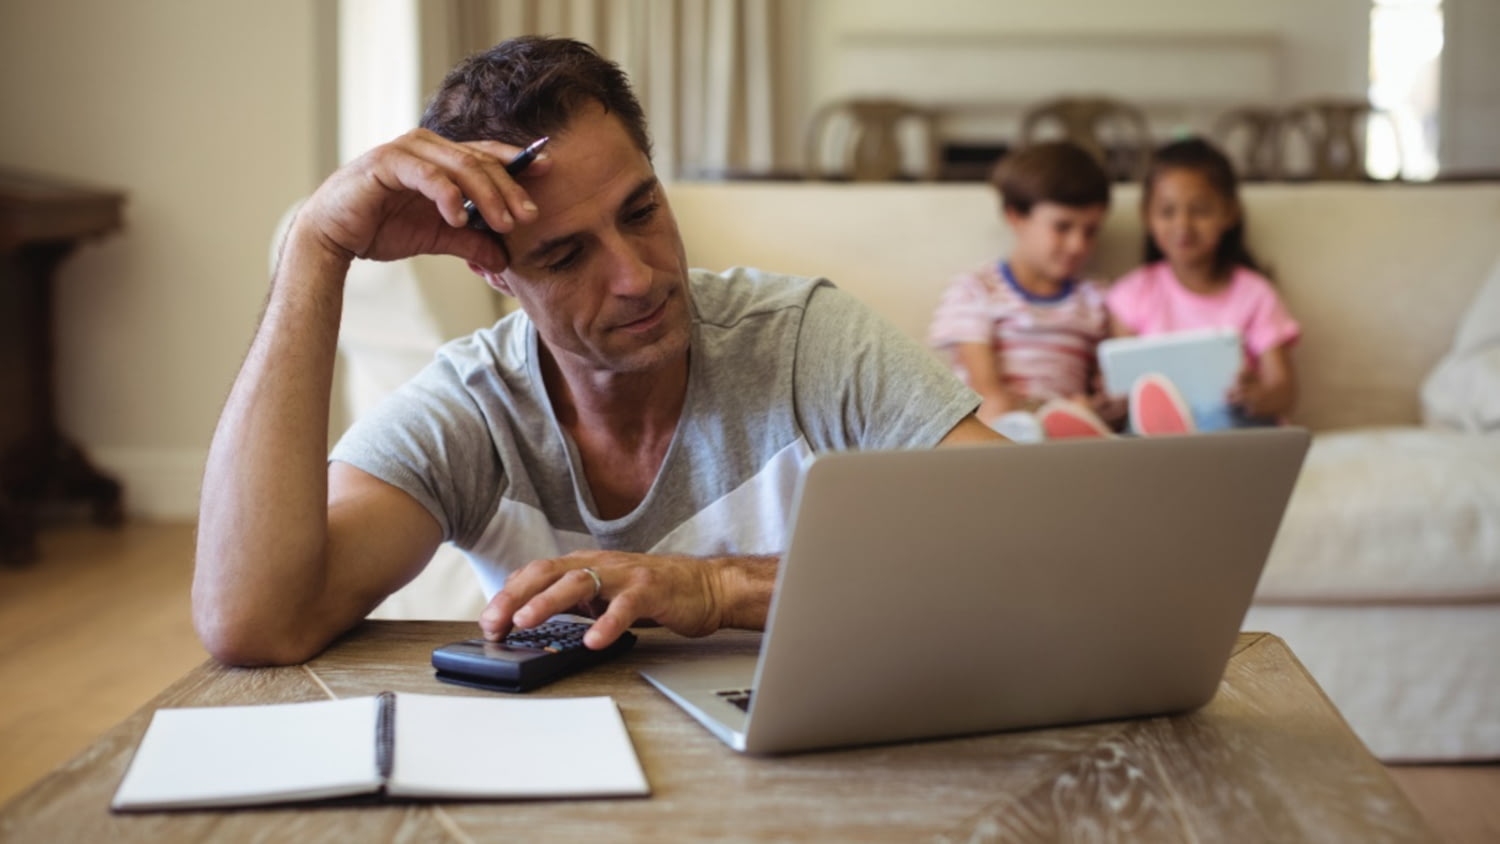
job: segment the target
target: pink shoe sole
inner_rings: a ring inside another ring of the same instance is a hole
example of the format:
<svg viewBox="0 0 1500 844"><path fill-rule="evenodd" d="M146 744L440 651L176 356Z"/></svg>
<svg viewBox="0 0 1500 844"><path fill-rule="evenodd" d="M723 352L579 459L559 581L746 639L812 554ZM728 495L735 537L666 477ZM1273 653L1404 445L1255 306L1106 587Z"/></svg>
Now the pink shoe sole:
<svg viewBox="0 0 1500 844"><path fill-rule="evenodd" d="M1113 432L1092 412L1070 401L1055 399L1045 404L1036 414L1048 439L1113 437Z"/></svg>
<svg viewBox="0 0 1500 844"><path fill-rule="evenodd" d="M1135 433L1143 435L1169 435L1195 433L1196 427L1191 412L1184 399L1170 380L1159 374L1151 373L1141 376L1132 386L1129 403L1130 425Z"/></svg>

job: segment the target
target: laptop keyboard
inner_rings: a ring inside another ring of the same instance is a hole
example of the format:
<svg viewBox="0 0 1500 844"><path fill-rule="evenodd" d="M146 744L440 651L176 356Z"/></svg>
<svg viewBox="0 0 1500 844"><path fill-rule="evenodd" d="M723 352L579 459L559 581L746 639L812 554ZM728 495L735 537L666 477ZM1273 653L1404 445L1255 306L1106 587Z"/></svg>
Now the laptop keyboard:
<svg viewBox="0 0 1500 844"><path fill-rule="evenodd" d="M753 693L753 689L731 689L716 691L716 695L744 711L748 712Z"/></svg>

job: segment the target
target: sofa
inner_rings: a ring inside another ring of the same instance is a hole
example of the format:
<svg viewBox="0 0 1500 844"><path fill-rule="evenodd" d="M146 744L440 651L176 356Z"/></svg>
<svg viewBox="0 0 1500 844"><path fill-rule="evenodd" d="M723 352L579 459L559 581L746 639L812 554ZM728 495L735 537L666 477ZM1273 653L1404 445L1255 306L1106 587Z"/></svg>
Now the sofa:
<svg viewBox="0 0 1500 844"><path fill-rule="evenodd" d="M1245 186L1250 248L1270 270L1305 333L1295 353L1302 395L1291 420L1314 431L1314 440L1244 627L1284 638L1374 754L1386 761L1482 760L1500 757L1500 379L1500 184L1405 185L1310 183ZM918 341L950 276L1003 253L1008 243L992 191L984 184L677 183L667 189L693 265L718 269L738 265L831 278ZM405 264L357 266L349 284L340 360L345 409L355 415L424 363L441 339L470 330L506 308L454 261L423 259ZM483 602L461 556L446 548L423 575L376 610L383 617L473 618ZM1107 280L1136 265L1141 247L1137 186L1119 185L1090 273Z"/></svg>

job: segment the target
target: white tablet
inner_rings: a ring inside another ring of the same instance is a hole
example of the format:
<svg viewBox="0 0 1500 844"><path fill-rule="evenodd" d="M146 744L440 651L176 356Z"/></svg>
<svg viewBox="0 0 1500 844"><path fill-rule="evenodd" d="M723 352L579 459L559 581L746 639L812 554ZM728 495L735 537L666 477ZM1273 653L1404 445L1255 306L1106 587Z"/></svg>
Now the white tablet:
<svg viewBox="0 0 1500 844"><path fill-rule="evenodd" d="M1098 355L1107 393L1114 395L1128 395L1132 384L1142 375L1154 372L1163 374L1174 383L1190 407L1199 408L1222 405L1242 366L1243 356L1239 331L1232 329L1207 329L1139 337L1111 338L1100 343Z"/></svg>

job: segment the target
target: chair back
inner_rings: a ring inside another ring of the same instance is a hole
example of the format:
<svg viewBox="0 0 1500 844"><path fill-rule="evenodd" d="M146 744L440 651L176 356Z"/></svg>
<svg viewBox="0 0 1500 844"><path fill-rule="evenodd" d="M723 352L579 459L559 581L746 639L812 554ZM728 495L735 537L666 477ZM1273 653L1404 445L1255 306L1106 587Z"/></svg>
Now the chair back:
<svg viewBox="0 0 1500 844"><path fill-rule="evenodd" d="M1239 177L1248 181L1263 181L1280 179L1282 170L1281 131L1282 112L1272 107L1248 106L1229 110L1218 117L1211 130L1214 140L1234 164Z"/></svg>
<svg viewBox="0 0 1500 844"><path fill-rule="evenodd" d="M884 181L906 179L935 180L938 174L939 160L935 111L909 102L887 99L847 99L828 104L818 110L810 121L806 137L805 162L808 177L818 179L846 179L856 181ZM913 128L917 135L914 154L909 152ZM830 146L833 152L834 165L829 169ZM917 163L914 171L908 167L909 160Z"/></svg>
<svg viewBox="0 0 1500 844"><path fill-rule="evenodd" d="M1023 116L1020 133L1022 145L1057 137L1074 142L1095 156L1114 180L1138 179L1142 176L1150 156L1152 143L1147 122L1141 109L1119 100L1101 96L1080 97L1070 96L1043 102L1029 108Z"/></svg>
<svg viewBox="0 0 1500 844"><path fill-rule="evenodd" d="M1401 161L1400 134L1390 113L1376 108L1365 100L1319 99L1294 104L1284 111L1280 120L1280 155L1282 162L1281 177L1344 181L1366 181L1371 179L1365 160L1366 142L1373 121L1386 121L1396 144L1397 160ZM1290 162L1300 158L1305 166L1300 171Z"/></svg>

